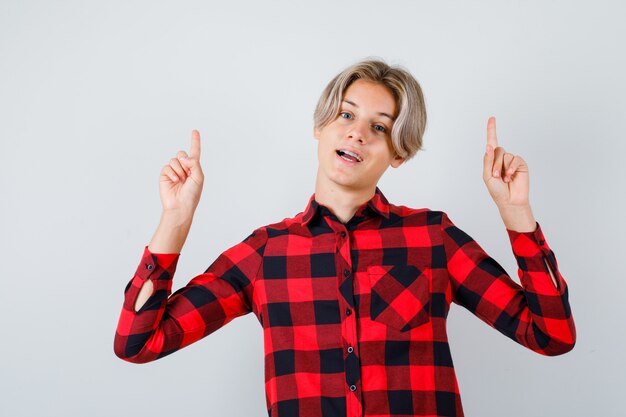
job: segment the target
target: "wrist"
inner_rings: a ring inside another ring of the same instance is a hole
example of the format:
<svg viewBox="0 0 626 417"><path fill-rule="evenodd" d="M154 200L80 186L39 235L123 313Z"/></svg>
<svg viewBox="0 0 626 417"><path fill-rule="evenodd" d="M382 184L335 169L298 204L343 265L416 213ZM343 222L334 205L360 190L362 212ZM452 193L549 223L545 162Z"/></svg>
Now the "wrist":
<svg viewBox="0 0 626 417"><path fill-rule="evenodd" d="M536 230L536 220L532 212L530 205L526 205L524 206L512 206L498 207L501 217L506 228L510 230L522 233L527 232L532 232Z"/></svg>
<svg viewBox="0 0 626 417"><path fill-rule="evenodd" d="M183 212L176 210L167 210L162 212L160 220L160 226L164 226L169 228L173 228L177 229L190 227L193 220L193 213Z"/></svg>
<svg viewBox="0 0 626 417"><path fill-rule="evenodd" d="M191 226L192 220L192 216L183 216L168 212L162 213L160 222L155 233L152 238L148 248L152 253L167 254L180 253L185 242Z"/></svg>

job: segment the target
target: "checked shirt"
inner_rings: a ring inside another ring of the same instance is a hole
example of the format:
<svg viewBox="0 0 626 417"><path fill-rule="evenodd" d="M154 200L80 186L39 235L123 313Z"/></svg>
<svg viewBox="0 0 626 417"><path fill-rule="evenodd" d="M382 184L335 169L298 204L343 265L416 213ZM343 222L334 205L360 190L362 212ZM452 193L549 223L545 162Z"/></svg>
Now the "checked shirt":
<svg viewBox="0 0 626 417"><path fill-rule="evenodd" d="M115 354L128 362L143 363L159 359L207 336L238 316L253 312L263 328L267 411L270 417L445 416L464 416L446 332L446 320L451 302L461 305L509 338L542 355L560 355L574 348L575 328L568 301L568 288L538 223L534 232L507 231L518 266L520 285L468 235L456 226L445 212L391 205L377 187L375 195L360 207L351 220L344 224L326 207L317 202L313 193L305 210L294 217L255 229L250 235L218 256L205 272L193 278L186 286L171 294L172 280L180 254L153 254L146 247L139 265L126 290L114 342ZM137 313L133 307L141 286L148 279L155 285L152 295ZM558 285L551 280L547 265L552 269Z"/></svg>

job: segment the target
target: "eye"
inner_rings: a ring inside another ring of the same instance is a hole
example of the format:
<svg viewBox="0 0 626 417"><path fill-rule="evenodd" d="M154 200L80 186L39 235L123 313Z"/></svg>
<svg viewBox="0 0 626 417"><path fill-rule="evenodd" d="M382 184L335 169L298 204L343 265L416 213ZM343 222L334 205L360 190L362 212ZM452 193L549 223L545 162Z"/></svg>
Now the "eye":
<svg viewBox="0 0 626 417"><path fill-rule="evenodd" d="M384 133L386 132L386 128L384 126L380 125L374 125L374 129L379 132Z"/></svg>
<svg viewBox="0 0 626 417"><path fill-rule="evenodd" d="M339 115L341 118L347 119L351 119L352 117L352 115L350 113L346 112L340 112Z"/></svg>

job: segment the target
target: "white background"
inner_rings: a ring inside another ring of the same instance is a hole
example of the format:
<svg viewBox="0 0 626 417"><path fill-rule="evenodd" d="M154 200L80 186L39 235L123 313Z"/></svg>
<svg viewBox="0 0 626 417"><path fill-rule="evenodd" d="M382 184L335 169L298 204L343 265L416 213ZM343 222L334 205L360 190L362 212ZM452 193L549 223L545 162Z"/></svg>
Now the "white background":
<svg viewBox="0 0 626 417"><path fill-rule="evenodd" d="M347 1L117 2L0 1L0 326L0 416L265 416L262 331L253 314L238 319L199 342L161 360L142 365L129 364L113 355L113 338L125 289L158 223L161 209L157 186L160 169L179 149L189 150L191 129L201 130L205 187L175 278L174 291L205 270L222 251L243 239L255 228L300 213L314 190L318 143L312 137L312 112L323 87L337 72L360 59L373 55L408 68L423 86L429 117L424 150L406 165L387 172L378 186L393 204L444 210L517 280L517 266L500 216L484 185L481 175L487 117L496 115L500 145L524 158L530 167L531 204L568 284L578 335L576 348L562 357L543 357L514 343L455 304L449 315L449 336L466 416L619 416L626 383L624 312L624 174L626 98L625 9L621 2L523 1Z"/></svg>

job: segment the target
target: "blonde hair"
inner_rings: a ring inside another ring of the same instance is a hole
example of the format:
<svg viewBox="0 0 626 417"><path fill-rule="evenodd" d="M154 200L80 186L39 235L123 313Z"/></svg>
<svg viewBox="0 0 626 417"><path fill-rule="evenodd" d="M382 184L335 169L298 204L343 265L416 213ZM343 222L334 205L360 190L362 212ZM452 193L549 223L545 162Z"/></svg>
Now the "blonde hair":
<svg viewBox="0 0 626 417"><path fill-rule="evenodd" d="M338 115L340 105L346 90L355 80L361 79L382 84L390 90L395 98L398 114L394 122L391 133L392 144L396 153L407 161L413 157L422 147L422 140L426 126L427 117L424 98L420 85L408 71L399 66L390 66L380 58L363 60L347 68L333 78L326 87L320 97L314 113L314 125L315 129L321 129L336 119Z"/></svg>

